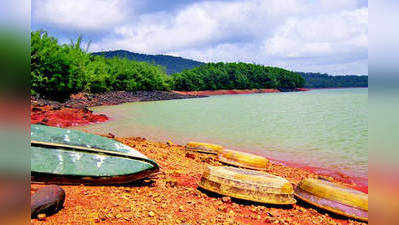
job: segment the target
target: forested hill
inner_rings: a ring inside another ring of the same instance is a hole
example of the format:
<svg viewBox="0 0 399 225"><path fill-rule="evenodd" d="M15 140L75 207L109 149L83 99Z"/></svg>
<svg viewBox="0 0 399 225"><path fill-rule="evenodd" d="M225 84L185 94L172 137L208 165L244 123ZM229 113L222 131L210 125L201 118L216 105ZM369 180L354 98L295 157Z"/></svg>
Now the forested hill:
<svg viewBox="0 0 399 225"><path fill-rule="evenodd" d="M123 58L127 58L131 60L146 62L165 67L168 74L178 73L186 69L192 69L199 66L203 65L204 63L197 61L192 60L179 57L164 55L151 55L136 53L131 52L123 50L118 50L114 51L108 51L91 53L94 55L100 55L104 56L108 58L118 57Z"/></svg>
<svg viewBox="0 0 399 225"><path fill-rule="evenodd" d="M305 79L305 87L308 88L327 88L350 87L368 87L368 76L366 75L339 75L333 76L326 74L316 73L312 73L296 72L299 74Z"/></svg>

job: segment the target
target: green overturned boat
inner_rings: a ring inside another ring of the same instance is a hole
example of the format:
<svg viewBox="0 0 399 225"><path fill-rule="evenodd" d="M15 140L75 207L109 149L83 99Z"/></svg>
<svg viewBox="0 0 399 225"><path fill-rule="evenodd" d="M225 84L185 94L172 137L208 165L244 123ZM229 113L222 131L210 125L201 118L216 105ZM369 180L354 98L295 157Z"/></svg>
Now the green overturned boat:
<svg viewBox="0 0 399 225"><path fill-rule="evenodd" d="M80 131L51 127L40 125L31 125L31 179L35 182L40 182L64 184L121 184L128 183L145 178L159 171L159 166L153 161L149 159L143 154L132 148L114 140Z"/></svg>

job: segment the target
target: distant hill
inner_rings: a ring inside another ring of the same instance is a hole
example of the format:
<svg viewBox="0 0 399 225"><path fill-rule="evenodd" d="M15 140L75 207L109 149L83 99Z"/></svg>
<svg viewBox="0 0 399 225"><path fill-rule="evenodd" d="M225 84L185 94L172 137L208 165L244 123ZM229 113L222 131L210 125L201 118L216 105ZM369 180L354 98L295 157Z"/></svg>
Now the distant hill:
<svg viewBox="0 0 399 225"><path fill-rule="evenodd" d="M316 73L312 73L296 72L299 73L305 80L305 87L308 88L326 88L349 87L368 87L368 76L366 75L336 75L332 76L327 74Z"/></svg>
<svg viewBox="0 0 399 225"><path fill-rule="evenodd" d="M108 51L91 53L94 55L100 55L104 56L108 58L118 57L131 59L131 60L147 62L165 67L167 74L171 74L180 72L186 69L192 69L199 66L203 65L205 63L189 59L184 59L186 58L164 55L151 55L136 53L131 52L123 50L118 50L114 51Z"/></svg>
<svg viewBox="0 0 399 225"><path fill-rule="evenodd" d="M104 56L108 58L116 57L127 58L132 60L139 61L147 62L165 67L167 74L179 73L187 69L192 69L200 66L205 64L205 63L185 58L165 55L151 55L136 53L131 52L123 50L118 50L114 51L108 51L91 53L94 55L100 55ZM298 72L305 80L305 88L324 88L347 87L368 87L368 76L364 75L360 76L354 75L350 75L332 76L327 74L315 73Z"/></svg>

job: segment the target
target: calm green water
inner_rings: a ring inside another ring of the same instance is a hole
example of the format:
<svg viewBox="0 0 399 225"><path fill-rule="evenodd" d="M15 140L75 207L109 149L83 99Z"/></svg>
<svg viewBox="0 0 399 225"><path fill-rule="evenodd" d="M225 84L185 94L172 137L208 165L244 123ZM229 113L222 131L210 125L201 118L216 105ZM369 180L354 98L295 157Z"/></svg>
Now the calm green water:
<svg viewBox="0 0 399 225"><path fill-rule="evenodd" d="M131 103L115 106L98 107L94 109L97 113L104 113L112 117L112 121L101 124L91 125L83 128L92 132L103 133L111 132L119 136L140 136L155 140L170 140L182 144L188 141L200 141L221 144L230 148L248 151L267 156L275 159L337 170L352 175L367 177L368 163L368 89L326 89L306 92L257 94L249 95L228 95L205 98L138 103Z"/></svg>

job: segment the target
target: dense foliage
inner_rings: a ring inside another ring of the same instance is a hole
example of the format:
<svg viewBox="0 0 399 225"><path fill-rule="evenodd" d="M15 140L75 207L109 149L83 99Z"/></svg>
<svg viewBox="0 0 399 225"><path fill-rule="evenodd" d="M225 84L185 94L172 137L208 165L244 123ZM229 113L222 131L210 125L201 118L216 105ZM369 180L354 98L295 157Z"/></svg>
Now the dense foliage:
<svg viewBox="0 0 399 225"><path fill-rule="evenodd" d="M199 66L203 65L204 63L184 58L165 55L151 55L135 53L123 50L118 50L116 51L110 51L91 53L94 55L99 55L104 56L108 58L112 58L116 57L125 58L132 60L151 63L157 65L165 67L167 74L179 73L180 72L187 69L192 69Z"/></svg>
<svg viewBox="0 0 399 225"><path fill-rule="evenodd" d="M305 80L298 74L281 68L245 63L219 63L209 63L196 68L172 75L173 79L173 88L176 90L187 90L192 91L207 90L230 89L259 89L263 88L292 89L303 87Z"/></svg>
<svg viewBox="0 0 399 225"><path fill-rule="evenodd" d="M81 38L70 45L62 45L54 38L49 36L44 32L37 31L31 33L31 90L32 94L39 94L51 98L63 99L69 97L70 94L82 91L93 92L102 92L116 90L134 91L141 90L165 90L169 89L168 80L169 79L162 67L143 62L138 62L126 59L117 58L117 57L109 59L99 56L94 56L81 49Z"/></svg>
<svg viewBox="0 0 399 225"><path fill-rule="evenodd" d="M305 85L306 88L325 88L348 87L368 87L368 76L364 75L360 76L354 75L341 75L333 76L325 74L315 73L305 73L299 72L300 75L306 80Z"/></svg>

